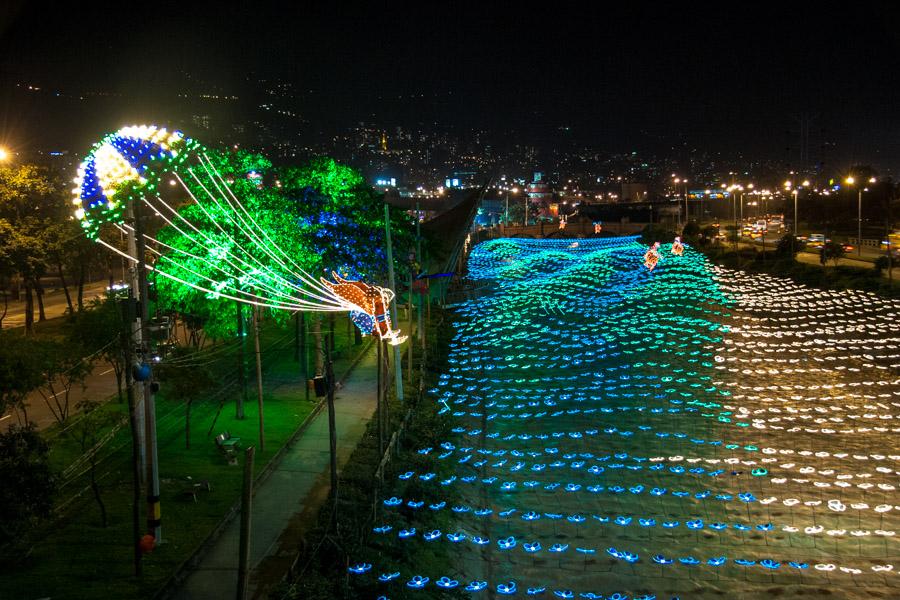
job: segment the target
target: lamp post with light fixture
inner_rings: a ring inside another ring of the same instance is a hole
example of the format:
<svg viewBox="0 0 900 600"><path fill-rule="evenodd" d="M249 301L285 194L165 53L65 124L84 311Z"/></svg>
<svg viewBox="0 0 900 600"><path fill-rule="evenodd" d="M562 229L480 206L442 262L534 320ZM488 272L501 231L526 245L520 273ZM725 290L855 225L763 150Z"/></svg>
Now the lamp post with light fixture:
<svg viewBox="0 0 900 600"><path fill-rule="evenodd" d="M857 249L858 256L861 256L861 252L862 238L861 234L862 204L862 195L863 191L868 191L868 188L857 187L858 195L858 226ZM852 175L846 178L844 183L853 186L856 181ZM876 178L874 177L870 177L867 183L876 183Z"/></svg>
<svg viewBox="0 0 900 600"><path fill-rule="evenodd" d="M507 189L506 195L505 210L504 225L507 226L509 225L509 195L511 190L514 195L518 193L518 188L512 188L512 190Z"/></svg>
<svg viewBox="0 0 900 600"><path fill-rule="evenodd" d="M677 196L678 190L677 185L683 182L684 186L685 217L684 222L686 225L689 220L688 190L687 187L688 179L682 179L673 175L673 181L675 185L676 194Z"/></svg>

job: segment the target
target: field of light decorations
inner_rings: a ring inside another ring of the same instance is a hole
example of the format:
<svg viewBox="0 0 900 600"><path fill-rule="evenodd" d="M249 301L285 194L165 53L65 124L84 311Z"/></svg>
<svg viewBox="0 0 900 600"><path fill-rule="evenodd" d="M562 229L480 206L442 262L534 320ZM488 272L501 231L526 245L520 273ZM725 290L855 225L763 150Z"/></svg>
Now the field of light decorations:
<svg viewBox="0 0 900 600"><path fill-rule="evenodd" d="M359 587L393 599L442 595L463 597L634 598L900 597L898 476L900 416L899 303L856 291L820 291L779 279L719 268L690 248L678 258L663 244L660 264L651 274L642 265L643 247L633 238L585 240L492 240L475 247L469 259L469 277L490 285L490 293L457 307L449 367L431 393L436 407L453 420L453 434L436 447L418 449L421 464L399 476L394 497L384 497L365 561L351 566L350 577ZM448 572L426 572L416 567L416 555L439 543L452 551ZM383 564L379 547L401 545L408 550L405 564Z"/></svg>

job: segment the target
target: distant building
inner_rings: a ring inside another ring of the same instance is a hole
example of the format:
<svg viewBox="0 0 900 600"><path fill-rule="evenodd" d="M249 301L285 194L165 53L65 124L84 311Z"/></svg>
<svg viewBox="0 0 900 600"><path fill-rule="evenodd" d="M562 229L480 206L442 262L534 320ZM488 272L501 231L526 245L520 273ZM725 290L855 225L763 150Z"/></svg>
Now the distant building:
<svg viewBox="0 0 900 600"><path fill-rule="evenodd" d="M648 200L648 193L646 184L640 183L623 183L621 186L620 202L642 202Z"/></svg>
<svg viewBox="0 0 900 600"><path fill-rule="evenodd" d="M445 188L462 188L475 187L479 185L478 178L478 171L473 171L458 170L453 172L449 177L445 178Z"/></svg>
<svg viewBox="0 0 900 600"><path fill-rule="evenodd" d="M374 187L397 187L397 179L396 177L384 175L385 176L379 176L375 178L374 183Z"/></svg>
<svg viewBox="0 0 900 600"><path fill-rule="evenodd" d="M528 199L529 213L530 218L536 214L543 217L552 217L550 208L554 201L554 194L550 184L542 180L542 173L535 172L533 181L525 186L525 192Z"/></svg>

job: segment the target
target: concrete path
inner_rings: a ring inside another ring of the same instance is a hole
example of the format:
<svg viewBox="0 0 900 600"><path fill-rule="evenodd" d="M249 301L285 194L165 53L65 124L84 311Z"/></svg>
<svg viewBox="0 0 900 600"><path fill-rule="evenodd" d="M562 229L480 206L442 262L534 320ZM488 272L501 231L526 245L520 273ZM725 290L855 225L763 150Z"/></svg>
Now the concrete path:
<svg viewBox="0 0 900 600"><path fill-rule="evenodd" d="M292 519L305 511L314 510L327 493L329 483L328 420L327 408L323 408L296 442L287 452L278 466L256 490L253 502L251 524L250 564L254 572L263 561L283 562L289 549L280 547L281 534L290 528ZM376 349L373 344L335 397L338 463L340 470L363 435L367 423L372 417L376 408ZM171 597L180 600L219 600L236 596L240 518L235 518L198 566ZM256 580L252 572L250 598L255 593Z"/></svg>

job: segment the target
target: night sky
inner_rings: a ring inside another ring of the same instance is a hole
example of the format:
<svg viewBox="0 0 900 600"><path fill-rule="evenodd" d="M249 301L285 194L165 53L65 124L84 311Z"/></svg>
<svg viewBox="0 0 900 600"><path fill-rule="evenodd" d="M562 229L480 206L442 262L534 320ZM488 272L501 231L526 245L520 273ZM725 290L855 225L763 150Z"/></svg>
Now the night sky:
<svg viewBox="0 0 900 600"><path fill-rule="evenodd" d="M571 138L609 151L646 150L662 154L675 146L687 145L757 157L780 153L799 144L798 116L813 115L810 145L836 144L845 160L900 164L900 111L897 107L900 78L900 11L886 3L848 3L839 11L820 3L791 6L722 3L714 10L689 9L686 3L617 8L595 3L583 7L557 2L530 8L524 3L469 4L454 2L428 8L371 2L364 6L241 3L223 9L224 3L117 3L108 7L99 2L58 3L13 0L0 9L0 138L13 136L46 139L46 118L14 102L9 88L19 82L76 91L112 91L143 99L129 107L139 113L191 84L248 97L248 78L278 78L310 91L305 114L324 123L347 126L371 116L410 125L420 122L521 132L524 140L551 143L563 126Z"/></svg>

